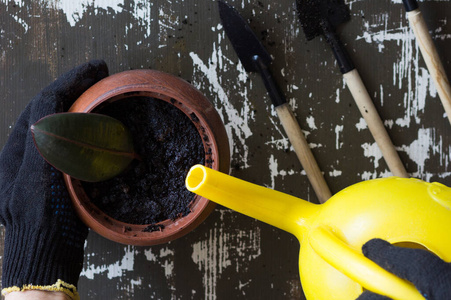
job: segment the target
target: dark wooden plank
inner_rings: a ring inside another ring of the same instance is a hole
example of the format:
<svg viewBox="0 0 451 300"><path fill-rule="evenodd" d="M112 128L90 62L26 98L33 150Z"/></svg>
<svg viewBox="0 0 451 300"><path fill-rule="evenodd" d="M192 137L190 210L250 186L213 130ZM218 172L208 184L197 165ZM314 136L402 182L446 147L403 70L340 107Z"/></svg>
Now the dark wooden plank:
<svg viewBox="0 0 451 300"><path fill-rule="evenodd" d="M232 145L232 175L315 202L316 198L294 153L290 150L287 138L257 75L245 73L221 27L215 1L190 0L124 1L77 3L70 1L24 2L2 0L0 4L0 146L4 145L18 115L32 97L61 73L89 59L102 58L108 63L111 73L140 68L151 68L177 75L191 82L211 100L224 119ZM83 299L303 299L297 266L299 242L287 233L219 206L206 221L192 233L168 244L151 247L122 246L91 233L86 244L85 266L80 281L80 291ZM362 180L386 176L390 174L342 79L330 51L322 37L306 42L297 18L294 1L231 1L250 24L274 58L271 69L290 102L333 193ZM401 1L349 1L353 19L339 29L342 39L348 48L408 171L415 177L451 185L450 146L450 127L408 24ZM451 47L450 2L430 0L420 4L446 69L450 76Z"/></svg>

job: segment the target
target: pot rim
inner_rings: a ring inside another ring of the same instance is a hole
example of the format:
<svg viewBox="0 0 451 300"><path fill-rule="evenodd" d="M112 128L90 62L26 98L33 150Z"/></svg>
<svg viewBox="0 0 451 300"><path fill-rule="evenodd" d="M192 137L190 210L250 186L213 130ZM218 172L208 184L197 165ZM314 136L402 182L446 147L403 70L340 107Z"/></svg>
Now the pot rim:
<svg viewBox="0 0 451 300"><path fill-rule="evenodd" d="M155 99L159 99L174 105L190 118L200 134L206 154L205 164L213 169L229 173L230 154L229 145L226 131L219 115L207 98L200 93L194 86L179 78L163 72L151 70L131 70L112 75L98 82L84 93L73 105L68 111L73 112L91 112L102 105L137 96L143 96ZM84 192L80 181L71 177L67 174L63 174L71 199L80 218L87 226L106 238L123 244L142 245L154 245L164 243L178 238L193 230L211 213L214 208L215 204L207 199L194 194L193 200L189 205L190 213L175 220L165 220L156 224L141 225L125 223L114 219L104 213L92 203ZM148 232L142 231L150 225L165 226L160 230Z"/></svg>

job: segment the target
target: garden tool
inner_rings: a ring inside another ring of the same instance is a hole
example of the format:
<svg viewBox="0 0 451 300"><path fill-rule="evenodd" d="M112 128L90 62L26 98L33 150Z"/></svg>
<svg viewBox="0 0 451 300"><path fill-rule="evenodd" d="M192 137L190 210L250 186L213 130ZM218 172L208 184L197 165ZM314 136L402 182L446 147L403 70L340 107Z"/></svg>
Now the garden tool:
<svg viewBox="0 0 451 300"><path fill-rule="evenodd" d="M414 0L403 0L411 27L414 33L424 60L432 78L449 120L451 124L451 89L450 84L434 43L428 31L425 21L416 1Z"/></svg>
<svg viewBox="0 0 451 300"><path fill-rule="evenodd" d="M301 283L307 299L356 299L365 289L395 299L424 299L415 287L410 283L385 270L363 255L361 251L362 245L374 238L380 238L396 245L414 248L425 248L447 262L451 262L451 236L448 231L451 226L451 189L439 183L428 183L418 179L393 177L369 180L354 184L335 194L325 204L314 204L283 193L247 182L201 165L195 165L190 169L185 182L188 190L229 208L293 234L300 241L299 267Z"/></svg>
<svg viewBox="0 0 451 300"><path fill-rule="evenodd" d="M335 31L336 26L349 20L350 18L349 10L343 0L296 0L298 12L301 24L308 41L319 35L324 35L334 54L345 81L380 150L392 174L399 177L409 177L403 165L376 109L350 57Z"/></svg>
<svg viewBox="0 0 451 300"><path fill-rule="evenodd" d="M219 0L218 3L220 16L224 29L232 44L243 66L247 72L256 72L260 74L266 88L285 131L298 157L317 196L318 200L322 203L331 197L331 193L327 184L303 133L291 109L284 96L281 92L268 68L272 60L271 56L260 42L246 22L234 8Z"/></svg>

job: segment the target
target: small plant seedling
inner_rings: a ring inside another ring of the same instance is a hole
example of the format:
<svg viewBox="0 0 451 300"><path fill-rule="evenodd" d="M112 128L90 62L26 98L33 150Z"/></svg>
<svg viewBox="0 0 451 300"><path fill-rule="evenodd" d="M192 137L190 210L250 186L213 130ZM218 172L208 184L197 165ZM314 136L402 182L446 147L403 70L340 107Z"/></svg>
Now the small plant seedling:
<svg viewBox="0 0 451 300"><path fill-rule="evenodd" d="M109 116L92 113L58 113L44 117L31 126L32 135L36 146L40 154L52 165L57 169L77 179L90 182L95 182L107 180L121 173L130 163L133 159L138 158L134 150L132 137L128 129L119 121Z"/></svg>

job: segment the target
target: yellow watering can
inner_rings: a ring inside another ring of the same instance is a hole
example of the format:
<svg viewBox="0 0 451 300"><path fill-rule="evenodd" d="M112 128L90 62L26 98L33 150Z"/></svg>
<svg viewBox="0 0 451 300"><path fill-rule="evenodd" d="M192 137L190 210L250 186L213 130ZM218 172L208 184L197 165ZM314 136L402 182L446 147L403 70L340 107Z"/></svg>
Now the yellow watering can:
<svg viewBox="0 0 451 300"><path fill-rule="evenodd" d="M200 165L191 167L186 179L186 187L191 191L222 205L291 233L296 236L300 243L299 267L302 286L307 299L356 299L366 289L396 299L424 299L412 284L388 272L364 256L361 251L362 245L372 238L381 238L398 246L426 248L447 262L451 261L451 189L439 183L427 183L421 180L392 177L367 181L355 184L339 192L323 204L314 204L286 194L250 183Z"/></svg>

